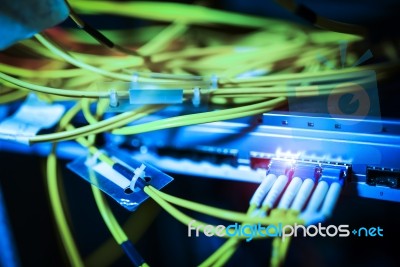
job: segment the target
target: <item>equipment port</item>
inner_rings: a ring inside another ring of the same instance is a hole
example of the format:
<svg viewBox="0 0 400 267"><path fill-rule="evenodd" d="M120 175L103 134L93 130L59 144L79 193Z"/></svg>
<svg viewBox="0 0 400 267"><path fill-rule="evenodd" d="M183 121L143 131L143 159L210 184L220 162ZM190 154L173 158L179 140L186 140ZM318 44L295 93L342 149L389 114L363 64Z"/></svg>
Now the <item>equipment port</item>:
<svg viewBox="0 0 400 267"><path fill-rule="evenodd" d="M368 185L375 186L383 186L393 188L400 189L400 169L381 168L368 166L366 172L366 182Z"/></svg>
<svg viewBox="0 0 400 267"><path fill-rule="evenodd" d="M201 146L194 149L181 148L167 147L158 148L157 152L159 156L164 156L171 157L179 159L187 159L195 161L204 161L219 165L224 164L230 165L236 167L238 164L238 150L234 149L221 148L217 148Z"/></svg>
<svg viewBox="0 0 400 267"><path fill-rule="evenodd" d="M271 154L256 152L252 152L254 151L250 152L250 165L251 169L255 170L258 169L269 169L270 164L273 157L273 155Z"/></svg>

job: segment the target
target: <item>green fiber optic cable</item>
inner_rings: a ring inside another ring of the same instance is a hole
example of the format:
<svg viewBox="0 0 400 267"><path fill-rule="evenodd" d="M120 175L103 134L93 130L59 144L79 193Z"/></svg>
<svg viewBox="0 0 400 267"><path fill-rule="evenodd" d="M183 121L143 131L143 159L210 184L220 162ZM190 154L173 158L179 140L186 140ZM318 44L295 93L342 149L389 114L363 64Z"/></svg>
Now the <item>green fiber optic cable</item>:
<svg viewBox="0 0 400 267"><path fill-rule="evenodd" d="M41 45L36 41L32 39L24 39L26 40L22 40L17 44L23 46L23 49L28 51L32 51L32 52L37 54L37 55L41 56L45 59L51 59L57 61L63 61L63 59L57 55L53 53L46 48Z"/></svg>
<svg viewBox="0 0 400 267"><path fill-rule="evenodd" d="M58 55L66 61L75 66L81 68L88 70L106 77L110 78L124 81L131 82L133 78L133 73L130 75L122 73L118 73L106 70L106 69L93 66L76 59L67 52L64 51L48 38L40 34L35 34L35 38L47 48L54 53ZM138 81L145 82L159 82L168 81L170 80L157 79L147 78L142 75L138 77Z"/></svg>
<svg viewBox="0 0 400 267"><path fill-rule="evenodd" d="M276 99L268 101L264 103L259 103L242 107L210 112L207 112L176 117L143 124L119 129L122 133L117 130L116 134L133 134L128 131L139 131L137 132L154 130L157 128L162 129L184 125L190 125L198 123L201 119L202 123L222 120L225 118L237 118L261 113L271 108L284 103L286 98L276 98ZM143 107L136 110L123 113L97 123L96 124L84 126L71 131L41 135L30 138L31 143L50 141L56 141L69 140L81 136L98 133L111 130L122 126L132 121L145 116L161 108L160 106L152 106L148 107Z"/></svg>
<svg viewBox="0 0 400 267"><path fill-rule="evenodd" d="M205 260L198 266L201 267L205 267L213 265L216 262L220 259L222 260L220 261L228 260L232 255L235 251L235 247L236 247L239 241L237 237L236 237L228 239L228 240L219 248ZM257 209L256 205L250 205L247 211L246 215L250 218L251 214ZM227 251L231 251L233 253L227 253ZM225 257L223 256L226 255Z"/></svg>
<svg viewBox="0 0 400 267"><path fill-rule="evenodd" d="M237 222L257 223L261 223L263 219L255 217L249 217L249 213L243 214L245 213L236 212L205 205L173 196L157 190L151 187L150 188L151 190L166 201L172 204L191 210L225 220Z"/></svg>
<svg viewBox="0 0 400 267"><path fill-rule="evenodd" d="M206 56L215 55L227 54L231 55L235 52L235 48L231 46L219 46L217 47L191 47L184 50L178 51L171 51L161 52L158 54L154 55L153 54L151 58L154 63L164 62L172 60L176 60L181 58L202 57Z"/></svg>
<svg viewBox="0 0 400 267"><path fill-rule="evenodd" d="M58 144L53 144L52 151L49 155L47 159L47 183L49 196L51 201L51 205L56 222L56 225L61 236L61 239L69 260L72 266L77 267L84 266L75 243L67 222L62 205L60 197L58 190L57 167L57 158L55 153L56 145ZM60 122L60 124L65 124L69 122L76 114L80 110L78 105L73 106L63 117Z"/></svg>
<svg viewBox="0 0 400 267"><path fill-rule="evenodd" d="M244 105L253 104L259 102L266 101L270 98L258 97L249 97L235 96L234 98L216 97L212 97L211 99L211 103L219 105L225 105L229 103L229 104L240 105Z"/></svg>
<svg viewBox="0 0 400 267"><path fill-rule="evenodd" d="M10 76L0 72L0 79L1 79L16 85L30 90L42 93L51 94L62 96L75 97L80 97L97 98L103 94L105 97L107 93L91 92L80 91L63 89L58 89L42 86L29 83Z"/></svg>
<svg viewBox="0 0 400 267"><path fill-rule="evenodd" d="M208 8L203 6L161 2L143 2L145 1L122 3L117 3L109 1L69 1L72 6L77 10L83 13L105 13L153 20L170 22L175 20L178 17L186 23L191 24L200 24L217 23L236 26L261 28L267 25L276 24L278 20L257 17ZM153 7L157 5L157 9Z"/></svg>
<svg viewBox="0 0 400 267"><path fill-rule="evenodd" d="M169 213L176 219L187 226L190 222L195 228L199 227L201 228L206 226L208 224L198 221L192 222L194 219L181 212L166 201L156 193L155 194L154 189L150 188L152 186L146 186L143 190L164 209ZM301 223L301 220L297 218L291 218L286 221L282 222L279 218L260 218L256 222L266 225L277 223L279 222L288 224ZM241 236L240 239L245 239L248 237ZM260 236L255 236L256 239L260 238ZM250 218L246 217L247 220L244 220L245 222ZM225 238L229 238L228 236L224 236Z"/></svg>
<svg viewBox="0 0 400 267"><path fill-rule="evenodd" d="M79 102L77 102L73 107L68 110L60 120L58 127L60 129L64 129L68 126L70 122L76 115L81 109L81 103Z"/></svg>
<svg viewBox="0 0 400 267"><path fill-rule="evenodd" d="M163 119L153 122L145 123L140 125L130 126L123 128L114 130L113 133L115 134L128 135L137 133L169 128L190 125L224 120L242 117L259 114L272 108L283 104L286 102L286 98L282 97L280 97L261 103L254 104L241 107L233 108L222 110L179 116L171 118Z"/></svg>
<svg viewBox="0 0 400 267"><path fill-rule="evenodd" d="M18 67L2 63L0 63L0 72L27 78L37 78L41 77L52 78L69 78L85 74L88 72L82 69L69 69L51 70L47 70L27 69L22 67Z"/></svg>
<svg viewBox="0 0 400 267"><path fill-rule="evenodd" d="M312 79L319 78L324 78L328 81L331 81L339 79L348 79L355 78L366 74L360 73L360 70L369 69L375 69L376 64L369 66L360 66L351 68L347 68L335 70L329 70L313 73L303 73L305 72L300 73L280 74L259 77L241 78L236 78L224 81L225 82L234 84L237 83L242 84L240 83L262 82L285 81L295 80L301 82L306 81L310 82L315 81ZM222 83L223 81L219 81Z"/></svg>
<svg viewBox="0 0 400 267"><path fill-rule="evenodd" d="M100 94L99 86L95 84L101 81L103 77L97 74L91 74L89 75L84 75L64 80L62 86L64 88L69 88L72 90L82 90L84 87L84 91L93 91L98 90ZM79 97L74 97L77 98Z"/></svg>
<svg viewBox="0 0 400 267"><path fill-rule="evenodd" d="M105 223L107 227L111 233L117 243L120 245L128 240L128 238L125 233L120 226L112 212L104 196L100 190L96 187L92 185L92 187L91 185L93 195L95 199L96 204ZM92 176L93 176L92 171L88 173Z"/></svg>
<svg viewBox="0 0 400 267"><path fill-rule="evenodd" d="M56 162L56 154L52 153L48 155L47 164L47 179L49 194L50 194L51 204L56 221L57 226L61 235L61 239L67 253L67 255L73 267L78 267L83 266L83 263L80 257L79 253L77 249L65 217L62 205L58 193L57 177Z"/></svg>
<svg viewBox="0 0 400 267"><path fill-rule="evenodd" d="M132 214L123 225L123 228L128 237L134 242L140 239L146 231L150 226L159 213L160 208L156 203L152 202L145 202L142 207ZM94 251L89 254L85 259L85 266L91 266L102 267L111 266L122 254L120 249L112 237L105 241Z"/></svg>
<svg viewBox="0 0 400 267"><path fill-rule="evenodd" d="M226 251L237 243L237 240L234 238L230 238L222 244L217 250L204 261L198 266L201 267L206 267L211 266L220 258L226 253Z"/></svg>
<svg viewBox="0 0 400 267"><path fill-rule="evenodd" d="M75 139L81 136L86 136L91 134L95 134L111 130L120 127L140 118L144 117L158 110L162 107L153 105L155 106L143 107L137 109L133 111L126 112L115 116L111 118L104 120L92 125L89 125L78 128L75 129L57 133L47 134L36 136L29 139L30 142L33 143L51 141L61 141Z"/></svg>
<svg viewBox="0 0 400 267"><path fill-rule="evenodd" d="M112 212L105 198L101 192L98 188L92 185L92 192L95 199L96 204L105 223L107 227L110 231L118 244L122 244L122 243L127 241L128 239L126 235L120 226ZM90 124L98 123L97 122L96 118L91 114L89 109L90 101L87 99L82 99L82 110L86 119L87 119ZM96 154L98 150L93 148L91 145L91 142L86 141L84 138L78 138L77 141L89 149L92 148L91 152ZM113 162L108 158L103 155L99 155L103 161L110 163ZM93 171L89 169L89 173L91 180L95 179ZM70 125L67 128L70 130L75 128Z"/></svg>
<svg viewBox="0 0 400 267"><path fill-rule="evenodd" d="M236 251L237 249L238 244L235 244L237 245L231 247L217 260L213 266L216 267L220 267L225 265L227 261L231 258Z"/></svg>
<svg viewBox="0 0 400 267"><path fill-rule="evenodd" d="M280 258L281 262L283 263L283 262L286 258L289 246L291 242L292 238L293 237L288 237L283 241L281 241L280 252L279 250Z"/></svg>
<svg viewBox="0 0 400 267"><path fill-rule="evenodd" d="M161 51L164 45L165 46L166 45L174 39L186 32L188 28L188 26L183 23L181 23L177 20L168 26L162 31L147 43L138 49L138 53L139 53L144 56L148 56L156 53Z"/></svg>
<svg viewBox="0 0 400 267"><path fill-rule="evenodd" d="M72 56L65 52L60 48L58 47L51 41L47 38L40 34L36 34L35 37L38 41L48 49L55 54L56 54L62 58L66 61L73 65L99 74L110 78L127 81L131 81L133 76L124 74L111 72L103 69L98 68L94 66L84 63L83 62L76 59Z"/></svg>
<svg viewBox="0 0 400 267"><path fill-rule="evenodd" d="M279 267L280 265L280 254L281 238L274 237L272 241L272 250L270 260L270 266L273 267Z"/></svg>
<svg viewBox="0 0 400 267"><path fill-rule="evenodd" d="M5 94L1 94L0 97L0 104L6 104L20 99L24 97L28 94L26 91L16 90L14 90L10 92L4 95Z"/></svg>
<svg viewBox="0 0 400 267"><path fill-rule="evenodd" d="M90 105L91 103L89 99L85 98L84 97L81 101L82 107L82 111L85 118L88 122L90 124L96 124L98 121L92 114L90 111Z"/></svg>

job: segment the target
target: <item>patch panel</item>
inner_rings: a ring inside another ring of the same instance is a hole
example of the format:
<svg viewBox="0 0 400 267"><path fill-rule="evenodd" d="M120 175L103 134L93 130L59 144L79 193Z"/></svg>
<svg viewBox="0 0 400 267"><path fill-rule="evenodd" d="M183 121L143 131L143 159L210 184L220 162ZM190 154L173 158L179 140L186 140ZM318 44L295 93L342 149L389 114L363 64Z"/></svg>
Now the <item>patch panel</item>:
<svg viewBox="0 0 400 267"><path fill-rule="evenodd" d="M392 188L396 189L400 189L400 170L398 169L394 169L375 167L368 166L366 172L366 182L368 185L375 186L380 186Z"/></svg>
<svg viewBox="0 0 400 267"><path fill-rule="evenodd" d="M341 166L346 170L344 193L365 197L400 202L400 192L397 188L399 183L398 172L394 171L400 168L398 159L400 155L400 123L393 120L363 120L362 127L363 131L353 131L359 119L342 119L276 112L264 114L262 120L256 126L253 119L219 122L183 127L179 129L164 130L136 135L136 140L140 140L140 146L146 148L140 152L136 152L134 156L156 163L161 168L167 171L204 177L248 181L258 183L268 170L274 158L286 158L294 160L301 159L301 163L297 167L298 171L302 168L301 164L323 164L326 177L339 175ZM348 125L349 127L335 128L335 124ZM311 130L307 125L308 121L315 123ZM200 147L208 147L208 150L195 150ZM234 151L234 154L224 153L220 151ZM367 166L376 166L372 170ZM287 120L287 125L281 122ZM154 140L165 140L160 142Z"/></svg>

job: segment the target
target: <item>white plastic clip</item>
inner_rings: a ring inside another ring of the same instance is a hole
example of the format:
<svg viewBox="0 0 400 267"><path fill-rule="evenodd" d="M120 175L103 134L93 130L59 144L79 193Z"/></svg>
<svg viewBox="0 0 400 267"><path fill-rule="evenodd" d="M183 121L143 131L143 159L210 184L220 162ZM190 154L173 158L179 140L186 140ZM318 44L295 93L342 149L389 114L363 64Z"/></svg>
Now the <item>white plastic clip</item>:
<svg viewBox="0 0 400 267"><path fill-rule="evenodd" d="M136 84L137 82L138 84L139 74L137 73L133 73L132 78L132 83Z"/></svg>
<svg viewBox="0 0 400 267"><path fill-rule="evenodd" d="M213 90L213 91L218 89L218 76L214 74L214 75L211 76L211 90Z"/></svg>
<svg viewBox="0 0 400 267"><path fill-rule="evenodd" d="M133 191L135 191L135 186L136 182L139 177L143 177L144 175L144 169L147 167L143 164L142 163L140 167L135 169L134 171L134 175L130 183L130 189Z"/></svg>
<svg viewBox="0 0 400 267"><path fill-rule="evenodd" d="M91 157L87 158L86 162L85 160L85 165L89 167L91 167L96 164L99 157L103 152L104 154L104 150L99 150L95 152Z"/></svg>
<svg viewBox="0 0 400 267"><path fill-rule="evenodd" d="M109 105L111 108L115 108L119 106L119 102L117 92L115 89L111 89L110 92L110 94L109 99L110 97Z"/></svg>
<svg viewBox="0 0 400 267"><path fill-rule="evenodd" d="M199 106L201 102L201 98L200 89L199 87L195 87L193 90L193 95L192 102L193 106L197 107Z"/></svg>

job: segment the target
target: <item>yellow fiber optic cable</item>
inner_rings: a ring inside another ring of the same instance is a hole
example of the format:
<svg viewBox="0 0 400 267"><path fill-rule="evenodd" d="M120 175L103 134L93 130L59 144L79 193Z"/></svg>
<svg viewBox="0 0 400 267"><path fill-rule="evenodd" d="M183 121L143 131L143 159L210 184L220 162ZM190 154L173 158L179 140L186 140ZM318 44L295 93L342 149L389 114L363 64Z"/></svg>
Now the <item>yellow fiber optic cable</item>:
<svg viewBox="0 0 400 267"><path fill-rule="evenodd" d="M84 266L78 250L75 243L71 232L65 216L64 211L58 191L57 164L57 158L55 153L56 145L58 144L53 144L52 151L49 155L47 159L47 184L50 201L52 209L55 219L57 227L61 237L61 240L66 251L69 260L72 266L77 267ZM80 105L75 105L64 115L60 122L59 130L66 125L76 114L80 109Z"/></svg>
<svg viewBox="0 0 400 267"><path fill-rule="evenodd" d="M162 129L210 122L230 119L242 117L259 114L265 112L281 105L286 102L286 98L282 97L280 97L264 102L251 105L223 110L207 112L196 114L186 115L170 118L164 119L154 122L146 123L141 125L129 126L121 129L117 129L112 132L115 134L120 134L125 135L157 130Z"/></svg>
<svg viewBox="0 0 400 267"><path fill-rule="evenodd" d="M259 28L265 27L267 25L272 25L277 24L278 20L263 18L208 8L203 6L163 2L128 2L124 3L108 1L81 1L69 0L72 7L82 13L105 13L146 19L160 21L172 22L178 17L186 23L191 24L200 24L217 23L235 26ZM153 7L157 5L157 9Z"/></svg>

